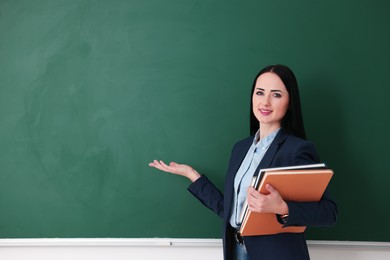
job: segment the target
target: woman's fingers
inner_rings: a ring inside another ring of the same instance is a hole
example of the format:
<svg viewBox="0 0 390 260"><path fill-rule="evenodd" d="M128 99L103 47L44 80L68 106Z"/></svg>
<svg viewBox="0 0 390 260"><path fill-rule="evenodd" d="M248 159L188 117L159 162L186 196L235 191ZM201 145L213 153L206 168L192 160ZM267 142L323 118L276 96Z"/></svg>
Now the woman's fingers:
<svg viewBox="0 0 390 260"><path fill-rule="evenodd" d="M162 171L163 171L179 175L186 177L192 181L193 182L197 180L200 176L200 174L190 166L185 164L179 164L175 162L170 162L168 166L164 161L160 160L154 160L153 162L149 163L149 166L153 167Z"/></svg>
<svg viewBox="0 0 390 260"><path fill-rule="evenodd" d="M167 172L172 172L174 169L174 167L171 167L165 164L162 160L158 161L159 160L154 160L153 162L149 164L149 166L154 167L160 170Z"/></svg>

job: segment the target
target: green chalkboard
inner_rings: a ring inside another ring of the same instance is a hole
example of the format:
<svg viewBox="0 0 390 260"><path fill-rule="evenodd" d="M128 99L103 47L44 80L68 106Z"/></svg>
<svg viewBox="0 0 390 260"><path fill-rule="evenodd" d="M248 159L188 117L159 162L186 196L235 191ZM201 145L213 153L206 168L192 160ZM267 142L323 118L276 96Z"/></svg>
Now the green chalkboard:
<svg viewBox="0 0 390 260"><path fill-rule="evenodd" d="M388 31L390 1L276 1L118 0L106 1L68 0L0 1L0 238L83 237L140 237L221 238L221 220L192 197L186 189L188 180L154 170L146 165L153 159L173 160L191 165L222 187L232 144L248 135L249 93L254 75L267 64L285 63L295 71L300 84L306 128L309 139L316 143L322 159L336 171L330 187L340 209L339 221L332 229L308 229L308 239L379 241L390 241L385 223L390 216L388 205L390 173L387 166L389 95L388 69L390 38Z"/></svg>

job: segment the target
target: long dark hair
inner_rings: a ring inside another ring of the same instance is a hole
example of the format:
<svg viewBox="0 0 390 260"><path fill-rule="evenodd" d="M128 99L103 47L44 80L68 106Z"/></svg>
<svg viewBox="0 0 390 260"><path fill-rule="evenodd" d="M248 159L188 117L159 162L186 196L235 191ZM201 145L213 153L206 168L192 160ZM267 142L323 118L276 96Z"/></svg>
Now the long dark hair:
<svg viewBox="0 0 390 260"><path fill-rule="evenodd" d="M282 129L289 133L304 139L306 139L306 136L304 128L300 99L297 81L295 76L293 72L286 65L271 65L266 67L259 72L256 76L254 80L251 92L250 120L250 134L253 135L258 131L259 127L259 123L257 119L253 113L252 107L253 105L252 100L252 96L255 88L256 82L259 76L264 73L269 72L275 73L281 79L285 86L289 94L289 106L285 116L282 120L281 125Z"/></svg>

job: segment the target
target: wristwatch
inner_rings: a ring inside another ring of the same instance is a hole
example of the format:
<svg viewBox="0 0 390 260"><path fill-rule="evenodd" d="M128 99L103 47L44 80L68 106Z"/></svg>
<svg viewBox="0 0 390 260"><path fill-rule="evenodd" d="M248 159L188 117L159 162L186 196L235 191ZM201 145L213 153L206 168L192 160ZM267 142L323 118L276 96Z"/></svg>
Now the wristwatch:
<svg viewBox="0 0 390 260"><path fill-rule="evenodd" d="M289 214L282 214L284 215L279 215L281 220L282 220L283 224L286 224L288 220Z"/></svg>

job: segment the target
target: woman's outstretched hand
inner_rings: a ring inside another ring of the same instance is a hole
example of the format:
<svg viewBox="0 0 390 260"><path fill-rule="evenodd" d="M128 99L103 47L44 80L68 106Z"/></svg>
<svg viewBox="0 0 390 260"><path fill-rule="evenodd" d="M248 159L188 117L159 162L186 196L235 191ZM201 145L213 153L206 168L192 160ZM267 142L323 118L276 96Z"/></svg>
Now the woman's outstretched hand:
<svg viewBox="0 0 390 260"><path fill-rule="evenodd" d="M149 163L149 166L153 167L162 171L163 171L179 175L186 177L192 181L193 182L197 180L197 179L202 176L194 169L190 166L184 164L180 164L173 162L172 161L169 165L165 164L162 160L154 160L153 162Z"/></svg>

